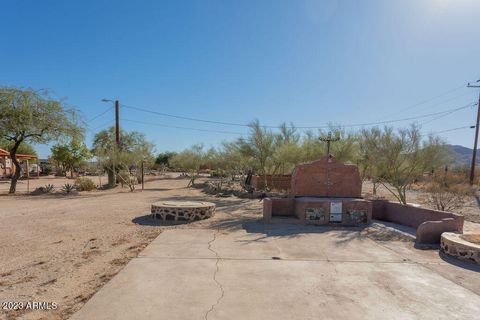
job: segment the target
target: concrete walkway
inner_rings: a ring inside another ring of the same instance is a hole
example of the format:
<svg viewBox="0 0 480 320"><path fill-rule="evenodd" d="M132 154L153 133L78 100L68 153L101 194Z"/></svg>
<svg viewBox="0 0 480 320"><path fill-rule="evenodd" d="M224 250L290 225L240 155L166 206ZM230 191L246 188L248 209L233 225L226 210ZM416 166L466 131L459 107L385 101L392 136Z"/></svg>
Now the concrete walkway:
<svg viewBox="0 0 480 320"><path fill-rule="evenodd" d="M179 228L165 231L94 296L72 319L76 320L99 319L169 319L336 319L478 319L480 312L480 286L478 269L455 266L441 259L436 251L419 251L411 248L411 243L375 241L361 234L361 230L283 225L264 226L262 222L252 221L226 231L210 229L193 229Z"/></svg>

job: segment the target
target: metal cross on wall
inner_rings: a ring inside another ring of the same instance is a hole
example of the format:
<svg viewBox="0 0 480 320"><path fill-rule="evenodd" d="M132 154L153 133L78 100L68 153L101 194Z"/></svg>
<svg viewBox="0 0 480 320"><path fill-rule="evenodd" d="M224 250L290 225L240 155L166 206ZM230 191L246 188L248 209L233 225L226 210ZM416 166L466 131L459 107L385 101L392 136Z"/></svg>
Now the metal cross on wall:
<svg viewBox="0 0 480 320"><path fill-rule="evenodd" d="M326 137L320 137L319 140L325 142L327 142L327 155L330 155L330 143L332 142L336 142L340 140L340 137L332 137L332 133L330 132L329 131Z"/></svg>

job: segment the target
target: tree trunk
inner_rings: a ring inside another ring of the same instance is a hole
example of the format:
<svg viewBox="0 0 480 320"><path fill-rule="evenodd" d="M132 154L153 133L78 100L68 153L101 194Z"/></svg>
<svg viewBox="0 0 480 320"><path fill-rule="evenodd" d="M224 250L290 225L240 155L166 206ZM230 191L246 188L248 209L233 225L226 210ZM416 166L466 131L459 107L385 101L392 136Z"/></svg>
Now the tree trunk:
<svg viewBox="0 0 480 320"><path fill-rule="evenodd" d="M18 148L22 141L23 140L18 140L20 141L16 141L13 147L10 151L10 156L14 165L15 165L15 172L12 178L9 193L13 195L16 191L16 188L17 182L20 177L21 173L21 167L19 162L17 159L16 155Z"/></svg>
<svg viewBox="0 0 480 320"><path fill-rule="evenodd" d="M402 204L407 205L406 196L406 189L403 187L397 187L398 195L399 195L399 199Z"/></svg>
<svg viewBox="0 0 480 320"><path fill-rule="evenodd" d="M112 168L108 168L107 166L106 171L107 169L108 181L108 187L113 188L116 184L116 180L115 173Z"/></svg>

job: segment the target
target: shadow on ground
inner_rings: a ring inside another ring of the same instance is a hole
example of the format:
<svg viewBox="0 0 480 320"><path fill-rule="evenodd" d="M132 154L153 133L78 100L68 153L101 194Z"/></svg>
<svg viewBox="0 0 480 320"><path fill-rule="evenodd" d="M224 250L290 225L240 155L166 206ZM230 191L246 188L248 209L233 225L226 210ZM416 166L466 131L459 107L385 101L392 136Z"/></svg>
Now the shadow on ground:
<svg viewBox="0 0 480 320"><path fill-rule="evenodd" d="M136 217L132 220L133 223L144 226L169 226L184 225L190 223L187 221L182 221L166 220L166 221L159 219L155 219L151 217L151 214L147 214L142 216Z"/></svg>
<svg viewBox="0 0 480 320"><path fill-rule="evenodd" d="M451 264L458 267L477 272L480 272L480 265L470 262L459 260L444 253L440 251L439 250L439 255L442 260Z"/></svg>

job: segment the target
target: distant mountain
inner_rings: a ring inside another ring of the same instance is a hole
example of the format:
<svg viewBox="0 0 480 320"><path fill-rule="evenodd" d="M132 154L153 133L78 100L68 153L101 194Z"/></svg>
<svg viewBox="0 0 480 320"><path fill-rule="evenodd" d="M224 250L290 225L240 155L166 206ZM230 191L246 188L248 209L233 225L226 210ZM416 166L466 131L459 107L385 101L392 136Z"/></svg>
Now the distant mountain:
<svg viewBox="0 0 480 320"><path fill-rule="evenodd" d="M447 146L451 152L453 157L453 162L452 164L460 166L466 165L470 165L471 164L472 152L473 149L458 145L447 145ZM477 149L477 155L476 162L478 166L480 163L480 156L479 149Z"/></svg>

